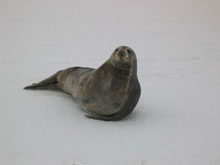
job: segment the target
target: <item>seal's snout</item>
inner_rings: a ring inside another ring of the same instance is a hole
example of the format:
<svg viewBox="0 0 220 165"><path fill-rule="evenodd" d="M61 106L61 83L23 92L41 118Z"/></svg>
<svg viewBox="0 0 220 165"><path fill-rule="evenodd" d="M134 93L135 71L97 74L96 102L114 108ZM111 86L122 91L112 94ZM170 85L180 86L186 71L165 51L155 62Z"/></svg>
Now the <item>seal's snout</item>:
<svg viewBox="0 0 220 165"><path fill-rule="evenodd" d="M125 62L129 60L129 55L127 51L125 50L120 50L117 54L118 57L121 62Z"/></svg>
<svg viewBox="0 0 220 165"><path fill-rule="evenodd" d="M117 53L116 51L116 58L118 62L124 63L128 63L130 59L129 55L126 49L121 49L120 51L119 49Z"/></svg>
<svg viewBox="0 0 220 165"><path fill-rule="evenodd" d="M118 56L122 56L120 57L125 56L126 52L124 50L120 50L118 53Z"/></svg>

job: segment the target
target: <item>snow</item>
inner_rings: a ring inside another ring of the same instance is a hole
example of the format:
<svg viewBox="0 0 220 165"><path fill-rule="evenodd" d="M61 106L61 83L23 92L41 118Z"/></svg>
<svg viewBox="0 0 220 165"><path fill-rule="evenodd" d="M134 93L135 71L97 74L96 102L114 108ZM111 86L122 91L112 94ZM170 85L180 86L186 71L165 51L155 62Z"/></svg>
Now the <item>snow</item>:
<svg viewBox="0 0 220 165"><path fill-rule="evenodd" d="M0 0L0 77L1 81L0 92L0 164L5 165L107 165L174 165L179 164L186 165L215 165L220 164L220 53L220 0L214 0L174 0L147 0L126 1L88 0L79 1L61 0ZM138 104L133 113L125 119L117 122L107 122L88 119L75 103L70 96L60 92L48 91L28 91L21 89L26 85L42 80L59 70L73 66L82 66L97 67L107 60L114 49L121 45L128 45L134 49L138 58L138 74L142 89L142 94Z"/></svg>

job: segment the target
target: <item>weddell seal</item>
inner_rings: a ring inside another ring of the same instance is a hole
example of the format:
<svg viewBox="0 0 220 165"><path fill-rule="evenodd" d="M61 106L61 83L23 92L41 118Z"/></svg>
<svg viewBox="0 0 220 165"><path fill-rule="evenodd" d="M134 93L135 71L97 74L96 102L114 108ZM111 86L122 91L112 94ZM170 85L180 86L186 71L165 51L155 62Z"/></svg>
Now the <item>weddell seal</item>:
<svg viewBox="0 0 220 165"><path fill-rule="evenodd" d="M59 71L50 77L44 80L26 87L23 89L40 89L59 90L63 91L72 95L72 96L83 110L88 113L87 117L100 120L111 121L118 120L123 118L131 113L138 102L141 92L141 88L137 76L137 61L135 53L131 48L125 46L121 46L114 50L114 51L108 60L98 68L96 69L84 67L75 67L69 68Z"/></svg>

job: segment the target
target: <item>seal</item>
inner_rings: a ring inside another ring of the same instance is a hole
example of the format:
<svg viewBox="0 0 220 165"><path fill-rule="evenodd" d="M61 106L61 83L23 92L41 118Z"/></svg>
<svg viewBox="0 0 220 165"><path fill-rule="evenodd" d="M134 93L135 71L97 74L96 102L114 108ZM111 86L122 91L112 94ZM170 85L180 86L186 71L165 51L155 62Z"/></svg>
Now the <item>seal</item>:
<svg viewBox="0 0 220 165"><path fill-rule="evenodd" d="M56 73L50 77L44 80L26 87L23 89L39 89L60 90L72 95L81 108L83 110L88 113L87 117L94 119L108 121L112 121L119 120L127 116L132 112L139 100L141 93L141 89L140 84L138 80L137 73L137 60L135 52L130 48L126 46L120 46L114 50L112 54L108 60L98 68L96 69L84 67L74 67L61 70Z"/></svg>

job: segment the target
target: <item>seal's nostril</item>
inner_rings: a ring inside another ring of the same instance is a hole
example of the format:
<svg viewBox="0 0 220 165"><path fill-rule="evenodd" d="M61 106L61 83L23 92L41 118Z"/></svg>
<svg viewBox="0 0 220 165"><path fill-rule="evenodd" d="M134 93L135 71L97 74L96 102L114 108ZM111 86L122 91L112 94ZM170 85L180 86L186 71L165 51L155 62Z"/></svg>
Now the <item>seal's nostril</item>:
<svg viewBox="0 0 220 165"><path fill-rule="evenodd" d="M120 56L124 56L125 55L124 51L119 51L118 54Z"/></svg>

